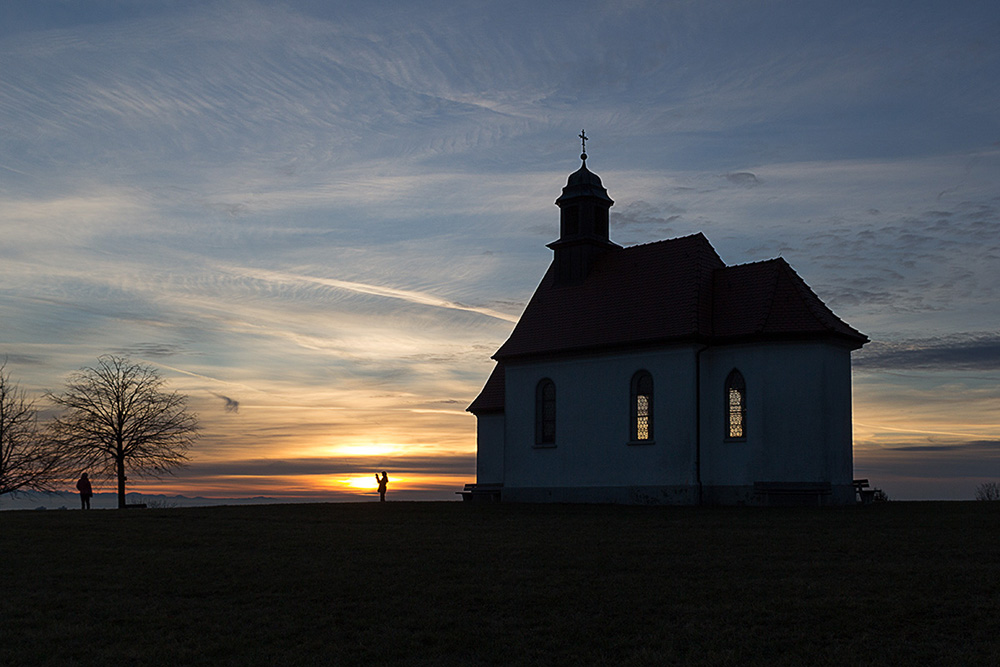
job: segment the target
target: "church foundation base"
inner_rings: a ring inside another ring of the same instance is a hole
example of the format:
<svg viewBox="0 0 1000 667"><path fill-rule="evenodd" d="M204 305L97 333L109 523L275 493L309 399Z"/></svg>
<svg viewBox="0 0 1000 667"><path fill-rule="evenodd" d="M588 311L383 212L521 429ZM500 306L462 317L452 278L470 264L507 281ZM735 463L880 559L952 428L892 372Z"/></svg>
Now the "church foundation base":
<svg viewBox="0 0 1000 667"><path fill-rule="evenodd" d="M646 505L764 506L839 506L855 504L855 491L852 485L765 483L753 485L703 486L700 494L697 486L676 485L672 486L588 487L503 487L501 502L526 503L580 503Z"/></svg>
<svg viewBox="0 0 1000 667"><path fill-rule="evenodd" d="M697 488L686 486L645 486L623 487L561 487L547 488L529 487L513 488L505 485L502 496L502 502L537 503L591 503L641 505L697 505Z"/></svg>

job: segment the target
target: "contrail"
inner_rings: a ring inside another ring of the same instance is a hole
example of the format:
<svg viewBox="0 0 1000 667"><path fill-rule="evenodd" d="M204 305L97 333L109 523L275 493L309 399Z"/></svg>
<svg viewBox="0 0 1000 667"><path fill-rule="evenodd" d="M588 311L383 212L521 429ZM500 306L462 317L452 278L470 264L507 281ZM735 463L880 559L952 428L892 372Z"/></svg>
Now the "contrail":
<svg viewBox="0 0 1000 667"><path fill-rule="evenodd" d="M0 168L28 177L32 177L32 175L4 165L0 164Z"/></svg>
<svg viewBox="0 0 1000 667"><path fill-rule="evenodd" d="M854 424L860 426L877 430L884 430L897 432L936 435L948 435L986 439L995 438L995 434L986 435L982 434L965 433L949 431L941 431L911 428L899 428L880 425L867 424L855 421Z"/></svg>
<svg viewBox="0 0 1000 667"><path fill-rule="evenodd" d="M263 391L242 383L233 382L219 379L167 365L156 361L139 358L137 358L138 361L156 366L182 374L206 380L213 382L242 388L261 393L268 393ZM222 396L221 395L210 392L218 396Z"/></svg>
<svg viewBox="0 0 1000 667"><path fill-rule="evenodd" d="M471 312L508 322L517 323L518 317L488 308L469 306L451 301L423 292L399 289L349 281L291 274L260 269L250 269L237 267L235 270L247 275L270 281L292 283L311 283L366 294L399 299L412 303L429 306Z"/></svg>
<svg viewBox="0 0 1000 667"><path fill-rule="evenodd" d="M144 363L159 366L166 369L183 374L215 382L226 384L234 384L229 382L208 376L181 369L164 364L160 362L139 358L138 360Z"/></svg>

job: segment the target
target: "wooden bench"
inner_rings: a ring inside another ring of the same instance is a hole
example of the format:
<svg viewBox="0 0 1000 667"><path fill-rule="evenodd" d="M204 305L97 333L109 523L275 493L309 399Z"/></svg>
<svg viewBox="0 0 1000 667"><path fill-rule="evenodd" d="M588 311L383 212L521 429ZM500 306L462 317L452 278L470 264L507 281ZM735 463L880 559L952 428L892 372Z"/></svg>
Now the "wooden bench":
<svg viewBox="0 0 1000 667"><path fill-rule="evenodd" d="M464 490L456 493L462 496L462 501L467 502L498 503L501 499L501 490L503 485L498 483L486 484L469 483L464 485Z"/></svg>
<svg viewBox="0 0 1000 667"><path fill-rule="evenodd" d="M858 495L860 503L863 505L869 505L873 504L875 495L875 490L870 488L869 479L855 479L852 483Z"/></svg>

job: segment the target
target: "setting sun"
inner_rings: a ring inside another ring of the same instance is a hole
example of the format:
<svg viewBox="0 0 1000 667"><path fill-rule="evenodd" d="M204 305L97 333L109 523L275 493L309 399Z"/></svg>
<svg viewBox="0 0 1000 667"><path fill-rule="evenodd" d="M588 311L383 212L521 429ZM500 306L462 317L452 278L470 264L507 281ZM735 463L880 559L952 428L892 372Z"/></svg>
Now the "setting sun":
<svg viewBox="0 0 1000 667"><path fill-rule="evenodd" d="M338 479L334 481L335 485L347 487L355 489L374 489L378 486L373 476L364 475L347 478Z"/></svg>

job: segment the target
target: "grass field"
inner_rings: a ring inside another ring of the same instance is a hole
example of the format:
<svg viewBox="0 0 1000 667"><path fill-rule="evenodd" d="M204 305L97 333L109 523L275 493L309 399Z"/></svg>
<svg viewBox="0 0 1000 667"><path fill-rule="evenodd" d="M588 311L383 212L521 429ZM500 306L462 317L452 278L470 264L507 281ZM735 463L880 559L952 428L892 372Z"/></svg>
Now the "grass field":
<svg viewBox="0 0 1000 667"><path fill-rule="evenodd" d="M364 664L369 665L639 665L672 664L863 665L867 664L1000 665L1000 503L896 503L839 509L656 508L600 506L478 506L459 503L395 503L391 502L115 511L5 512L0 515L0 665Z"/></svg>

